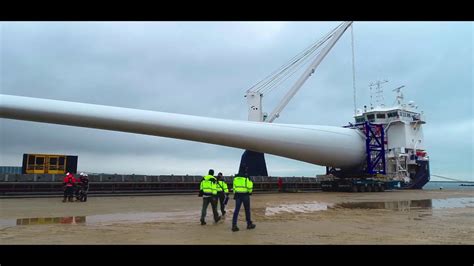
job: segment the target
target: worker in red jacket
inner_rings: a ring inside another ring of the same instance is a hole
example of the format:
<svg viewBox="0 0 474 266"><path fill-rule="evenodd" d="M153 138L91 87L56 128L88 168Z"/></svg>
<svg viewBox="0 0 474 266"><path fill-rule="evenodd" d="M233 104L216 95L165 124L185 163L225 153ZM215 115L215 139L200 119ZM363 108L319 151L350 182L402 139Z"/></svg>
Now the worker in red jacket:
<svg viewBox="0 0 474 266"><path fill-rule="evenodd" d="M63 181L64 189L64 197L63 202L66 202L66 199L67 197L70 202L73 202L74 186L75 180L74 176L70 173L68 172L66 175L66 176Z"/></svg>

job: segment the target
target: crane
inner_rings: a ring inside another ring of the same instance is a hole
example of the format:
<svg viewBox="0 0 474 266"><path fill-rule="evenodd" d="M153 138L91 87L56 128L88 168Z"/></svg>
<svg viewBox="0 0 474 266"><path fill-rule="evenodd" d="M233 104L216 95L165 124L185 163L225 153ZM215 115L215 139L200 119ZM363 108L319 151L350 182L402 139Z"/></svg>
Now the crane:
<svg viewBox="0 0 474 266"><path fill-rule="evenodd" d="M276 107L270 114L268 117L262 112L262 98L264 95L260 91L251 89L247 90L245 96L247 100L249 108L249 121L265 122L272 123L275 119L279 117L281 112L304 84L309 77L315 73L315 71L325 57L347 29L352 25L352 21L348 21L342 23L331 32L313 47L313 46L305 53L302 56L310 54L327 42L326 46L320 51L311 63L294 84ZM282 71L276 71L273 73L279 74L290 69L294 64L300 60L300 58L296 60L293 60L289 66L283 67ZM277 78L272 75L268 77L271 81L265 84L270 84ZM265 83L263 79L262 81L256 84Z"/></svg>
<svg viewBox="0 0 474 266"><path fill-rule="evenodd" d="M284 65L248 90L245 95L247 99L248 109L248 120L251 121L272 123L275 119L279 117L281 112L304 84L310 76L314 74L317 68L336 43L348 28L352 25L352 21L346 21L335 28L315 44L306 49L298 55L292 58L289 63ZM262 112L262 100L264 91L269 91L269 88L278 86L291 75L297 71L298 65L304 65L304 61L307 60L321 47L320 51L279 103L269 116ZM242 157L239 171L246 171L252 175L268 176L264 154L250 150L245 150ZM327 44L323 47L326 42Z"/></svg>

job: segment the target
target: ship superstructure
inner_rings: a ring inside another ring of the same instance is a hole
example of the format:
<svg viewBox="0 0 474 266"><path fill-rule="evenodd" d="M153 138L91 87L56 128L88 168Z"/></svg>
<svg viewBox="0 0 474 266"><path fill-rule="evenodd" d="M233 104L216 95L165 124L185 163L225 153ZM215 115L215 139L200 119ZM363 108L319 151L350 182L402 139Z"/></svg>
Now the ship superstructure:
<svg viewBox="0 0 474 266"><path fill-rule="evenodd" d="M374 107L371 103L369 107L365 106L363 110L358 109L354 117L356 125L367 123L379 125L383 126L384 135L383 142L384 146L385 168L385 175L394 180L400 180L405 187L414 188L422 188L429 180L429 158L425 147L423 131L423 124L426 124L425 117L422 111L418 110L418 106L412 101L405 103L402 91L402 86L393 90L397 93L395 105L391 107L387 107L379 101L384 97L377 96L378 104ZM380 95L382 92L380 88L380 83L378 81L376 93Z"/></svg>

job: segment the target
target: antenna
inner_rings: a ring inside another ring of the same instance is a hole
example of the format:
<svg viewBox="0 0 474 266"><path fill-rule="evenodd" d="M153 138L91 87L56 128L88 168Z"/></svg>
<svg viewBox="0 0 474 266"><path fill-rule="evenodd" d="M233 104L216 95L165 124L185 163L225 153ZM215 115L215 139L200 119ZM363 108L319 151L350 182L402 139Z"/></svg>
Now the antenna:
<svg viewBox="0 0 474 266"><path fill-rule="evenodd" d="M397 103L399 106L402 102L404 98L403 93L402 94L401 89L405 87L405 85L403 85L399 87L392 90L393 92L394 90L397 94Z"/></svg>
<svg viewBox="0 0 474 266"><path fill-rule="evenodd" d="M369 84L370 92L370 105L372 110L373 108L373 93L374 93L376 97L375 96L376 103L380 105L380 106L384 106L383 90L381 86L381 84L387 83L388 81L386 80L381 81L372 82ZM375 87L375 92L372 92L374 85Z"/></svg>

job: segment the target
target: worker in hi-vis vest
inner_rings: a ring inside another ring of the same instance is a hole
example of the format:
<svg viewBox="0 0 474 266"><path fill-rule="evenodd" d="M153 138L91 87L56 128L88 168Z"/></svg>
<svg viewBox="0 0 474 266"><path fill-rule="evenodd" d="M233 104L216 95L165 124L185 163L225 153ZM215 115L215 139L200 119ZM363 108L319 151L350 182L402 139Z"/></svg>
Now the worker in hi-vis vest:
<svg viewBox="0 0 474 266"><path fill-rule="evenodd" d="M252 180L248 177L246 173L239 172L233 179L233 188L235 203L235 208L233 216L232 225L232 232L239 231L239 229L237 226L237 222L240 208L242 204L244 205L245 213L247 224L247 229L254 229L256 226L251 220L250 200L250 196L253 190L253 184Z"/></svg>
<svg viewBox="0 0 474 266"><path fill-rule="evenodd" d="M222 215L225 215L226 211L225 210L226 200L226 196L227 198L229 193L228 186L223 179L223 175L220 171L217 176L217 197L219 201L216 203L220 203L220 208Z"/></svg>
<svg viewBox="0 0 474 266"><path fill-rule="evenodd" d="M200 189L199 196L203 198L203 202L201 216L201 225L206 225L205 219L207 212L208 205L211 204L215 222L217 223L221 218L218 214L217 209L217 181L214 176L214 170L210 168L208 175L204 176L200 183Z"/></svg>

